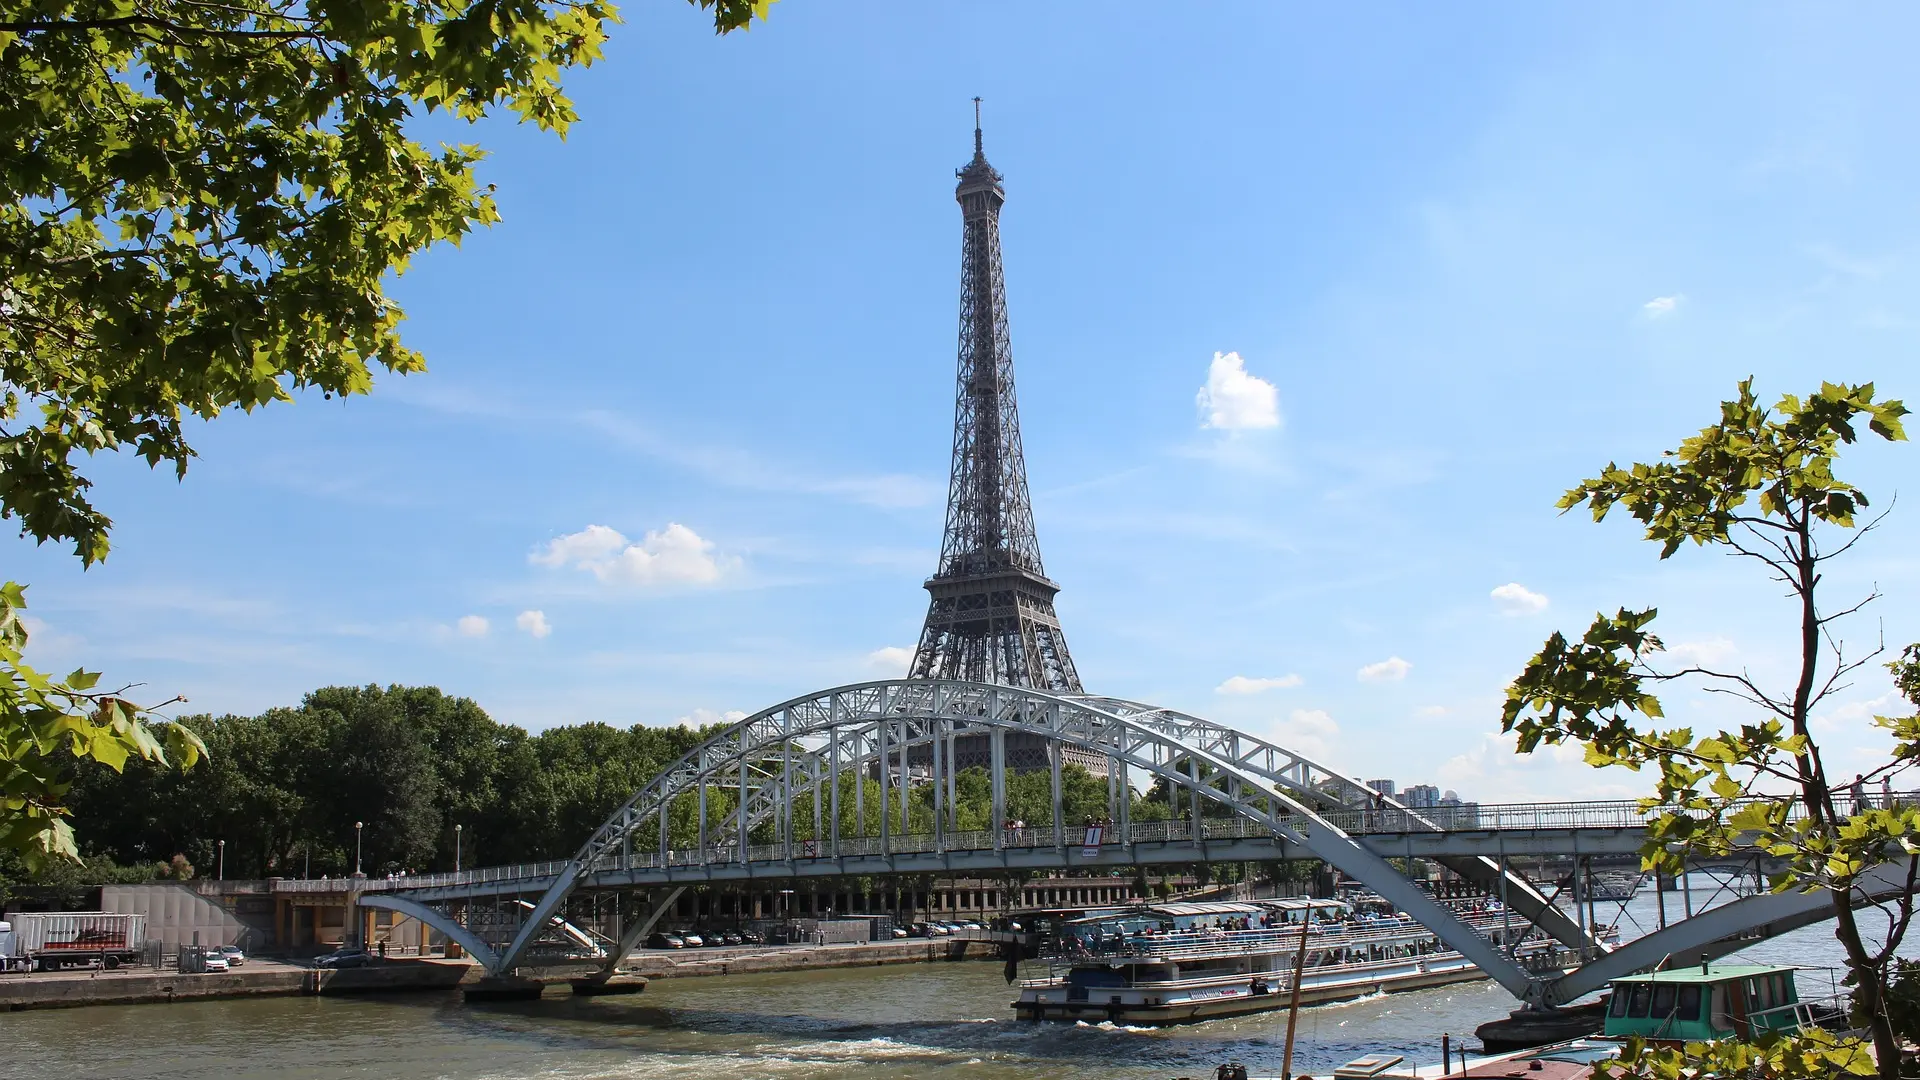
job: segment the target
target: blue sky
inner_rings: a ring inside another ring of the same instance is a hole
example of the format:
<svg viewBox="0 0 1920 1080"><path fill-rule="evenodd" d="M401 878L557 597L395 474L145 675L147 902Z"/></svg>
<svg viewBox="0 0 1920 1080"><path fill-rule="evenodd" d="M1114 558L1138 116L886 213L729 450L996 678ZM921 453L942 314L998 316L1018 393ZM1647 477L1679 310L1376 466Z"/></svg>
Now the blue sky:
<svg viewBox="0 0 1920 1080"><path fill-rule="evenodd" d="M1635 785L1554 756L1515 761L1495 738L1501 689L1548 633L1619 605L1659 604L1668 641L1785 684L1792 614L1748 566L1690 551L1662 564L1626 523L1556 516L1557 494L1612 459L1647 459L1714 418L1717 402L1750 373L1766 395L1873 378L1887 395L1920 398L1915 256L1920 244L1911 9L1743 5L1618 9L1404 6L903 4L786 0L749 33L715 41L686 4L629 3L604 63L570 82L582 120L565 142L505 123L422 131L487 144L505 221L461 247L430 252L394 285L432 370L348 403L308 400L206 425L184 484L123 459L94 462L99 504L118 519L109 562L84 574L65 553L14 542L10 574L31 582L38 660L90 666L209 711L255 711L337 682L436 684L527 727L588 720L657 724L749 711L825 686L899 673L918 629L939 539L950 439L960 236L952 173L970 155L970 97L985 97L987 154L1008 179L1003 236L1025 444L1041 543L1075 661L1090 690L1186 708L1299 746L1354 774L1439 783L1482 801L1629 793ZM1920 491L1828 581L1838 599L1877 584L1887 596L1846 632L1853 645L1920 639ZM1876 668L1837 701L1822 725L1848 773L1875 747L1863 717L1893 707ZM1845 470L1883 501L1916 474L1913 446L1858 450ZM1668 712L1704 724L1738 717L1722 700L1678 692ZM1224 352L1223 416L1211 427L1197 397Z"/></svg>

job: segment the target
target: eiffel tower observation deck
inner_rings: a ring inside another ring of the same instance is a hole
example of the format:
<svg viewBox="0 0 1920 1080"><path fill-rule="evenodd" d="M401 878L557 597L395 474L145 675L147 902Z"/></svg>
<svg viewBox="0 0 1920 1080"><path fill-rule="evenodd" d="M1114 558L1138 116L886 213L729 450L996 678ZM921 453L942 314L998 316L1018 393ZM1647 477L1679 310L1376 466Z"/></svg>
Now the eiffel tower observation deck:
<svg viewBox="0 0 1920 1080"><path fill-rule="evenodd" d="M955 425L949 499L939 565L925 584L931 601L909 675L913 678L968 680L1072 694L1083 692L1053 604L1060 587L1045 575L1035 530L1022 448L999 234L999 213L1006 199L1001 177L984 156L977 101L973 159L957 172L956 199L962 208L963 240ZM1018 771L1049 766L1043 741L1007 747L1007 765ZM986 764L985 740L966 740L955 748L957 765Z"/></svg>

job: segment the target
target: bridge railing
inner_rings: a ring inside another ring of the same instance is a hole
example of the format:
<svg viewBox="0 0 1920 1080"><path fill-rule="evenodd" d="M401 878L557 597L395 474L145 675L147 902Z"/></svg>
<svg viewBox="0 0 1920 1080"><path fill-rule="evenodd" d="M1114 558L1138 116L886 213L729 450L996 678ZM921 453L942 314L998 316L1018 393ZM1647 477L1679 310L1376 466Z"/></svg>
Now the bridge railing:
<svg viewBox="0 0 1920 1080"><path fill-rule="evenodd" d="M1650 816L1636 800L1503 804L1465 804L1407 809L1391 807L1322 810L1321 818L1353 835L1554 829L1644 829ZM911 854L989 850L996 847L993 830L973 830L936 835L921 833L891 836L884 841L874 836L841 838L836 850L828 840L796 840L791 843L748 845L745 861L756 862ZM322 892L450 887L552 879L568 864L562 860L393 878L339 879L331 881L281 881L281 890ZM738 845L718 844L709 847L608 855L591 869L597 871L725 864L742 861ZM1194 839L1192 821L1176 819L1132 824L1126 844L1178 843ZM1266 824L1245 818L1201 818L1202 840L1256 839L1273 835ZM1009 828L1000 838L1000 847L1019 849L1051 848L1055 843L1052 825ZM1070 825L1062 832L1067 848L1083 847L1087 838L1084 827ZM1123 843L1118 828L1103 826L1099 840L1102 847ZM1891 800L1906 805L1920 800L1920 793L1896 793ZM1801 802L1794 799L1791 819L1805 816ZM1877 792L1867 800L1877 806L1883 799Z"/></svg>

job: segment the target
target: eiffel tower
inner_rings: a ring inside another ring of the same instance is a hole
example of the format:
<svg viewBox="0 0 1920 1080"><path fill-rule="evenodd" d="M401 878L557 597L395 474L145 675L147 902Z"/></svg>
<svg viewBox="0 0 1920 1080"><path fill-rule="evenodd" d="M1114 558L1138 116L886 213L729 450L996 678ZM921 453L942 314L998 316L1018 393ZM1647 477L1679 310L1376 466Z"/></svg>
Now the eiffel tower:
<svg viewBox="0 0 1920 1080"><path fill-rule="evenodd" d="M962 277L955 426L949 500L939 565L924 585L932 597L909 677L989 682L1069 694L1083 692L1052 602L1060 587L1045 576L1034 527L1020 434L998 226L999 213L1005 199L1001 176L984 157L977 100L973 157L957 174L956 197L963 215ZM1045 745L1017 746L1008 740L1008 766L1020 770L1047 766ZM985 739L964 739L956 749L956 766L983 763ZM1089 761L1105 772L1104 758L1088 754Z"/></svg>

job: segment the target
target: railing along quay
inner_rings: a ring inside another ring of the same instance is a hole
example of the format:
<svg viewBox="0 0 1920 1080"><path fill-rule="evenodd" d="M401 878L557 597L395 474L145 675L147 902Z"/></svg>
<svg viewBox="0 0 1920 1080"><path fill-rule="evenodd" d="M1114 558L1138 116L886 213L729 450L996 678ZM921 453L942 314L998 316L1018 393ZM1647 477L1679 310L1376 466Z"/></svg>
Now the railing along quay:
<svg viewBox="0 0 1920 1080"><path fill-rule="evenodd" d="M1583 829L1645 829L1650 816L1637 799L1595 801L1465 805L1407 809L1392 807L1321 810L1321 818L1352 835ZM827 839L748 845L745 862L766 862L992 850L996 848L1033 849L1055 847L1054 829L1049 825L1007 829L997 846L993 830L872 837L842 838L836 846ZM568 863L563 860L398 877L312 881L284 879L278 885L284 891L341 891L343 886L365 890L440 888L555 878ZM1244 818L1202 819L1198 837L1191 821L1174 820L1134 823L1125 844L1144 844L1258 838L1273 835L1267 824ZM742 861L738 845L726 844L705 848L634 852L606 857L591 869L595 872L711 865ZM1065 847L1082 847L1083 828L1064 829ZM1114 826L1103 826L1101 846L1122 844ZM1920 800L1920 793L1895 793L1891 800L1905 805ZM1795 798L1789 820L1804 818L1803 804ZM1878 805L1882 798L1876 793L1868 801ZM1753 799L1753 803L1771 803L1779 800Z"/></svg>

